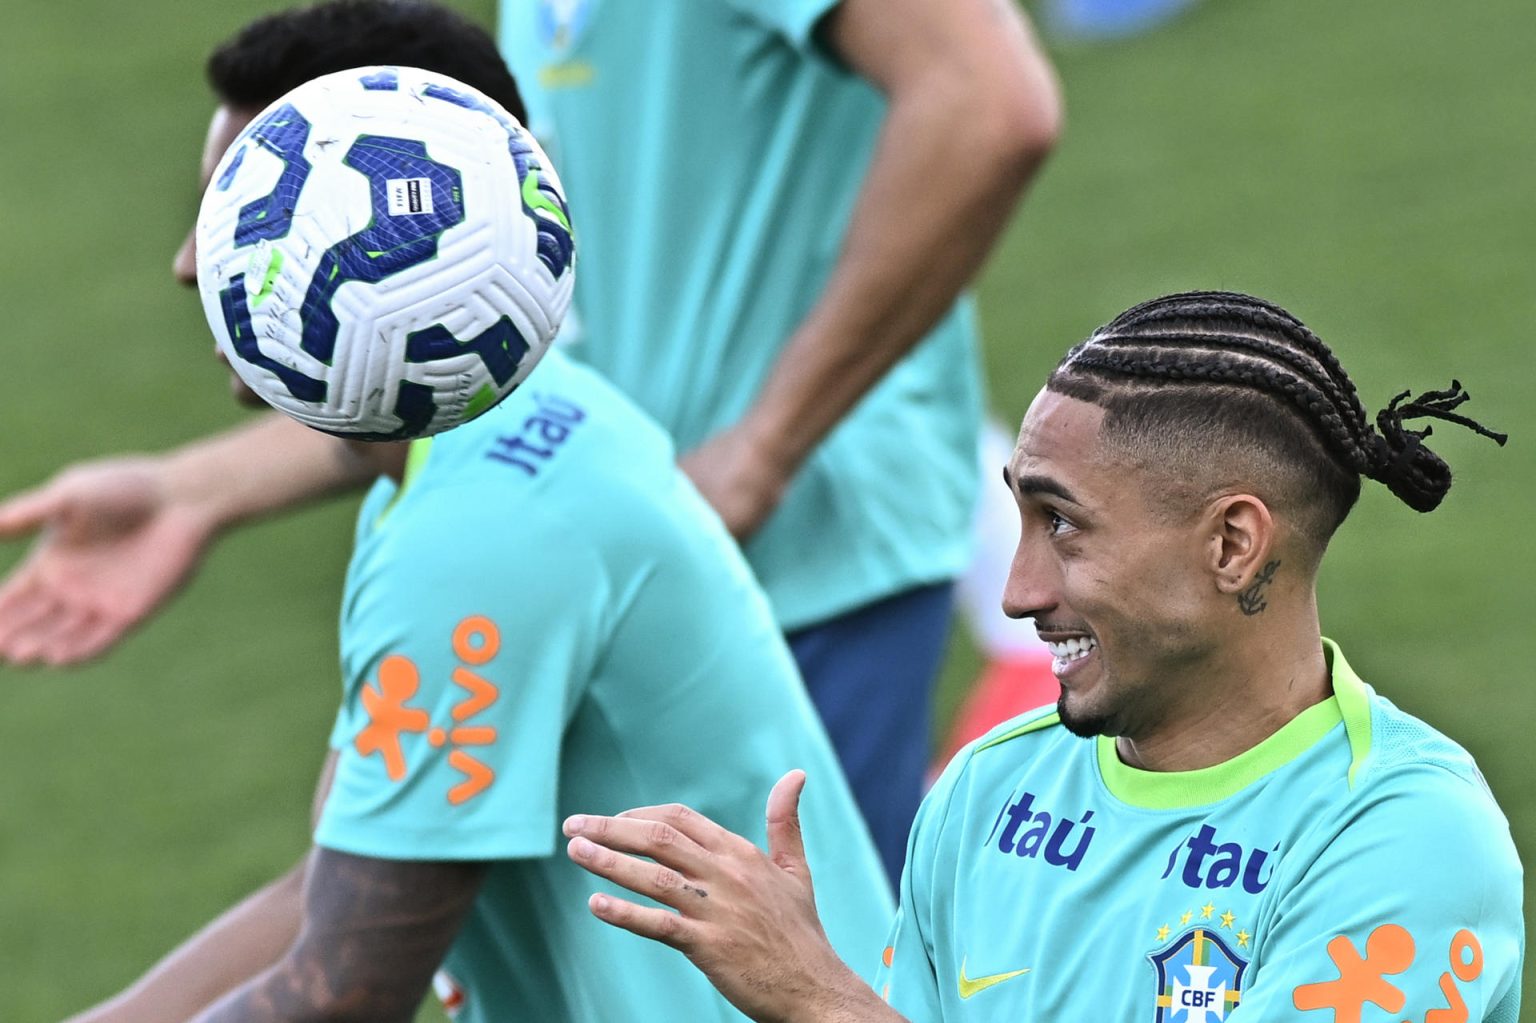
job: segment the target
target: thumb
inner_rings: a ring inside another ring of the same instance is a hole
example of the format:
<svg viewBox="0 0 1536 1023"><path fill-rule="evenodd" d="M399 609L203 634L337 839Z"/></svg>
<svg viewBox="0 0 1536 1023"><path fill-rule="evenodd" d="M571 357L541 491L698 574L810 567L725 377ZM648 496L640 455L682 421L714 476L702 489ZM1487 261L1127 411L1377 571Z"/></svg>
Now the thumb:
<svg viewBox="0 0 1536 1023"><path fill-rule="evenodd" d="M786 774L775 784L768 798L766 815L769 858L781 868L803 875L808 873L805 858L801 826L798 814L798 803L806 781L804 770L795 769Z"/></svg>
<svg viewBox="0 0 1536 1023"><path fill-rule="evenodd" d="M0 504L0 537L11 537L37 529L62 512L67 500L59 489L50 484L16 495Z"/></svg>

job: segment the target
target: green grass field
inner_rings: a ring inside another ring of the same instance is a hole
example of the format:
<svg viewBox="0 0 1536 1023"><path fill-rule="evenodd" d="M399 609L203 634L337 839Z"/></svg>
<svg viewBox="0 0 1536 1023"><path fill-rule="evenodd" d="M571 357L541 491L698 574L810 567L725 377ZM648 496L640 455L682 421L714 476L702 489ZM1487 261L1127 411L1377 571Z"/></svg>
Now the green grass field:
<svg viewBox="0 0 1536 1023"><path fill-rule="evenodd" d="M1324 625L1368 680L1472 749L1503 804L1528 862L1536 853L1536 798L1528 733L1536 727L1535 545L1521 523L1536 503L1533 306L1536 295L1536 134L1531 114L1536 8L1521 0L1461 5L1364 0L1210 0L1180 23L1137 41L1057 53L1069 100L1068 134L980 285L994 405L1015 420L1065 346L1128 304L1161 291L1207 286L1253 290L1291 307L1338 350L1374 410L1400 389L1442 387L1455 375L1474 393L1473 415L1514 435L1506 450L1450 427L1436 432L1436 446L1460 474L1442 509L1421 518L1372 485L1332 549L1321 585ZM66 672L0 671L0 1020L51 1021L114 991L197 925L294 861L305 845L308 798L336 699L335 605L348 545L351 505L343 501L233 536L169 610L96 666ZM35 483L67 461L115 451L156 449L235 421L196 302L169 281L168 262L195 210L195 168L209 105L200 65L208 45L273 3L125 4L80 0L13 10L0 40L1 307L7 320L0 351L1 493ZM947 710L976 659L958 638L941 699ZM23 554L0 547L0 570Z"/></svg>

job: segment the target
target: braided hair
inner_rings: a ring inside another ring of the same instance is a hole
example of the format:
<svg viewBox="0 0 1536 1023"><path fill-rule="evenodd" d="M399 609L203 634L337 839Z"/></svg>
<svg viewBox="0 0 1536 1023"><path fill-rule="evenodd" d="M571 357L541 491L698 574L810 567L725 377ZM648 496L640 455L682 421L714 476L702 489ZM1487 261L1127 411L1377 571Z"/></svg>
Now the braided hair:
<svg viewBox="0 0 1536 1023"><path fill-rule="evenodd" d="M1409 399L1409 391L1397 395L1371 422L1352 382L1331 350L1299 320L1275 304L1241 293L1202 291L1164 296L1128 309L1071 350L1052 373L1046 389L1104 407L1104 436L1141 450L1148 459L1210 474L1224 460L1261 465L1256 475L1282 479L1301 531L1324 545L1358 499L1361 477L1378 480L1417 512L1434 510L1450 488L1453 476L1445 461L1422 444L1432 430L1405 428L1404 420L1429 417L1455 423L1504 444L1507 438L1454 411L1469 397L1459 383Z"/></svg>

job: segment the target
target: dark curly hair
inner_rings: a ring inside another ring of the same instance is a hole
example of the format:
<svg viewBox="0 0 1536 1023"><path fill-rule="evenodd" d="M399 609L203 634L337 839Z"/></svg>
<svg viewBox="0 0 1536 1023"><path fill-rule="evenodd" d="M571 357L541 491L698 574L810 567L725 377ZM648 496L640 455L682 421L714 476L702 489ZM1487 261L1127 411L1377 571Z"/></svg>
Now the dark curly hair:
<svg viewBox="0 0 1536 1023"><path fill-rule="evenodd" d="M213 51L205 66L209 83L221 101L231 107L261 109L304 82L328 73L371 65L409 66L445 74L475 88L496 100L520 121L526 121L526 111L512 75L487 31L454 11L425 0L332 0L274 13L251 22Z"/></svg>

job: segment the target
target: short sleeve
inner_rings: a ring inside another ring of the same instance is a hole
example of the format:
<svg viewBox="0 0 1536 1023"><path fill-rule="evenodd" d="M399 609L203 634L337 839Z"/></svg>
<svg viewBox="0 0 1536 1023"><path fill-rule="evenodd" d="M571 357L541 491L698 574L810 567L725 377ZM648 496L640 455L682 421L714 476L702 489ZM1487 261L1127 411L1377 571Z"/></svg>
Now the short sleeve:
<svg viewBox="0 0 1536 1023"><path fill-rule="evenodd" d="M1265 938L1259 971L1247 980L1241 1004L1226 1017L1233 1023L1287 1019L1325 1023L1395 1023L1399 1021L1516 1023L1524 947L1521 868L1504 817L1479 782L1429 767L1404 773L1360 806L1297 880L1279 906Z"/></svg>
<svg viewBox="0 0 1536 1023"><path fill-rule="evenodd" d="M895 1009L910 1020L937 1020L943 1017L935 955L934 930L935 900L951 898L954 875L954 855L944 853L943 832L957 781L969 759L970 747L954 758L922 802L909 835L906 860L900 883L898 907L882 956L882 965L876 976L875 990Z"/></svg>
<svg viewBox="0 0 1536 1023"><path fill-rule="evenodd" d="M798 49L809 50L813 44L815 29L822 19L836 7L842 0L722 0L728 5L783 37Z"/></svg>
<svg viewBox="0 0 1536 1023"><path fill-rule="evenodd" d="M317 845L356 854L398 859L496 859L549 856L557 844L557 789L563 732L603 643L601 613L609 583L592 547L521 502L509 510L499 505L492 487L438 488L401 503L375 537L378 547L360 553L352 566L342 624L344 698L331 739L338 756L335 779L315 833Z"/></svg>

